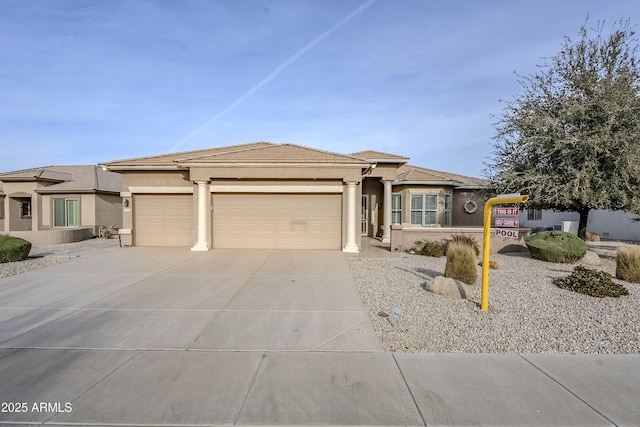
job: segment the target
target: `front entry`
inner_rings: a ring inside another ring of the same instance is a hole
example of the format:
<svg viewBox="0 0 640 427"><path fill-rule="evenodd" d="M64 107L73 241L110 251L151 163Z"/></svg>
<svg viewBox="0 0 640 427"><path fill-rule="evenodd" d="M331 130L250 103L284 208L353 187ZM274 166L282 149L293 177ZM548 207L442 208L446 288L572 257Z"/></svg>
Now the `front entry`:
<svg viewBox="0 0 640 427"><path fill-rule="evenodd" d="M362 195L361 226L361 236L368 236L369 211L369 195Z"/></svg>

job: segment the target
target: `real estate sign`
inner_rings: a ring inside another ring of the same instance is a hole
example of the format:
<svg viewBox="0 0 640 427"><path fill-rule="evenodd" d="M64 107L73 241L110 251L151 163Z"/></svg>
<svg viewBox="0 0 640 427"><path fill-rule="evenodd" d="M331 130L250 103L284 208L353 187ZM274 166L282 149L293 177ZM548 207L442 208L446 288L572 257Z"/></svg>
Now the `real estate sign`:
<svg viewBox="0 0 640 427"><path fill-rule="evenodd" d="M495 221L495 226L498 227L515 227L515 228L519 227L519 220L516 218L496 218Z"/></svg>
<svg viewBox="0 0 640 427"><path fill-rule="evenodd" d="M519 208L496 208L495 211L496 215L508 215L515 216L519 215Z"/></svg>
<svg viewBox="0 0 640 427"><path fill-rule="evenodd" d="M495 231L495 236L497 236L507 238L512 238L517 239L518 237L518 229L514 229L496 228Z"/></svg>

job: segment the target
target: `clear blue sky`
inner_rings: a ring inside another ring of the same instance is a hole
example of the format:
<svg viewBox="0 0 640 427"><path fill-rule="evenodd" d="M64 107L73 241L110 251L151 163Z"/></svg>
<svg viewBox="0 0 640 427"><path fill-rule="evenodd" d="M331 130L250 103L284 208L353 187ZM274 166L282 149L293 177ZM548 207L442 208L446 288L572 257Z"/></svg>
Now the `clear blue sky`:
<svg viewBox="0 0 640 427"><path fill-rule="evenodd" d="M589 14L591 24L604 19L609 30L615 20L631 18L632 24L640 24L640 1L623 0L185 0L0 0L0 172L54 164L91 164L132 157L258 141L287 142L343 153L371 149L409 156L414 165L480 177L490 154L494 119L504 106L499 100L510 98L521 90L513 71L529 75L544 58L559 52L564 35L575 36Z"/></svg>

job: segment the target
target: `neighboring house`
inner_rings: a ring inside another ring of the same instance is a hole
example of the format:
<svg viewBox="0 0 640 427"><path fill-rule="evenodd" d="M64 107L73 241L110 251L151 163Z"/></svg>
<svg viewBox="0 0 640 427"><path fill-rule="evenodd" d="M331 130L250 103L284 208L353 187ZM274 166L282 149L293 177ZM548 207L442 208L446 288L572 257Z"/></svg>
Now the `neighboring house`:
<svg viewBox="0 0 640 427"><path fill-rule="evenodd" d="M603 239L608 240L640 241L640 222L632 219L638 216L631 213L620 211L596 210L590 211L586 231L597 234ZM534 229L543 230L558 229L577 233L577 224L580 215L576 212L563 212L550 210L532 209L526 209L519 215L520 226Z"/></svg>
<svg viewBox="0 0 640 427"><path fill-rule="evenodd" d="M37 245L64 243L87 239L98 235L100 226L121 228L122 224L122 210L120 192L122 185L122 178L120 174L106 171L95 165L84 166L52 166L0 173L0 233L24 238Z"/></svg>
<svg viewBox="0 0 640 427"><path fill-rule="evenodd" d="M374 151L366 151L344 155L291 144L258 143L247 144L109 162L105 164L106 169L123 174L124 222L121 237L124 244L139 246L191 246L193 250L208 250L212 248L294 248L341 249L346 252L358 252L362 236L380 237L383 242L389 242L392 223L401 223L408 227L428 228L433 226L464 225L482 225L482 202L473 192L483 184L481 180L406 165L408 158ZM465 213L464 208L476 205L478 213Z"/></svg>

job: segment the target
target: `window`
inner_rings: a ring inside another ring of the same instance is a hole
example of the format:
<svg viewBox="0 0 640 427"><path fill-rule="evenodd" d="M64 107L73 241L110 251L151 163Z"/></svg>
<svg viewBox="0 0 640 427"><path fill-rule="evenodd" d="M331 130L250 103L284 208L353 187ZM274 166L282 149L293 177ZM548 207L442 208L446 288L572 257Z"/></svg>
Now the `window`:
<svg viewBox="0 0 640 427"><path fill-rule="evenodd" d="M79 223L78 218L79 218L78 211L78 199L53 199L54 205L54 227L78 227Z"/></svg>
<svg viewBox="0 0 640 427"><path fill-rule="evenodd" d="M444 199L444 225L447 226L451 226L452 222L452 211L451 213L452 196L449 194L445 194Z"/></svg>
<svg viewBox="0 0 640 427"><path fill-rule="evenodd" d="M400 224L402 221L402 194L392 194L391 220L391 224Z"/></svg>
<svg viewBox="0 0 640 427"><path fill-rule="evenodd" d="M437 214L437 195L412 194L411 197L411 224L417 226L425 226L438 223Z"/></svg>
<svg viewBox="0 0 640 427"><path fill-rule="evenodd" d="M527 212L527 220L532 221L538 221L542 220L542 210L540 209L528 209Z"/></svg>
<svg viewBox="0 0 640 427"><path fill-rule="evenodd" d="M29 201L22 201L20 205L20 209L21 217L30 217L31 215L31 202Z"/></svg>

